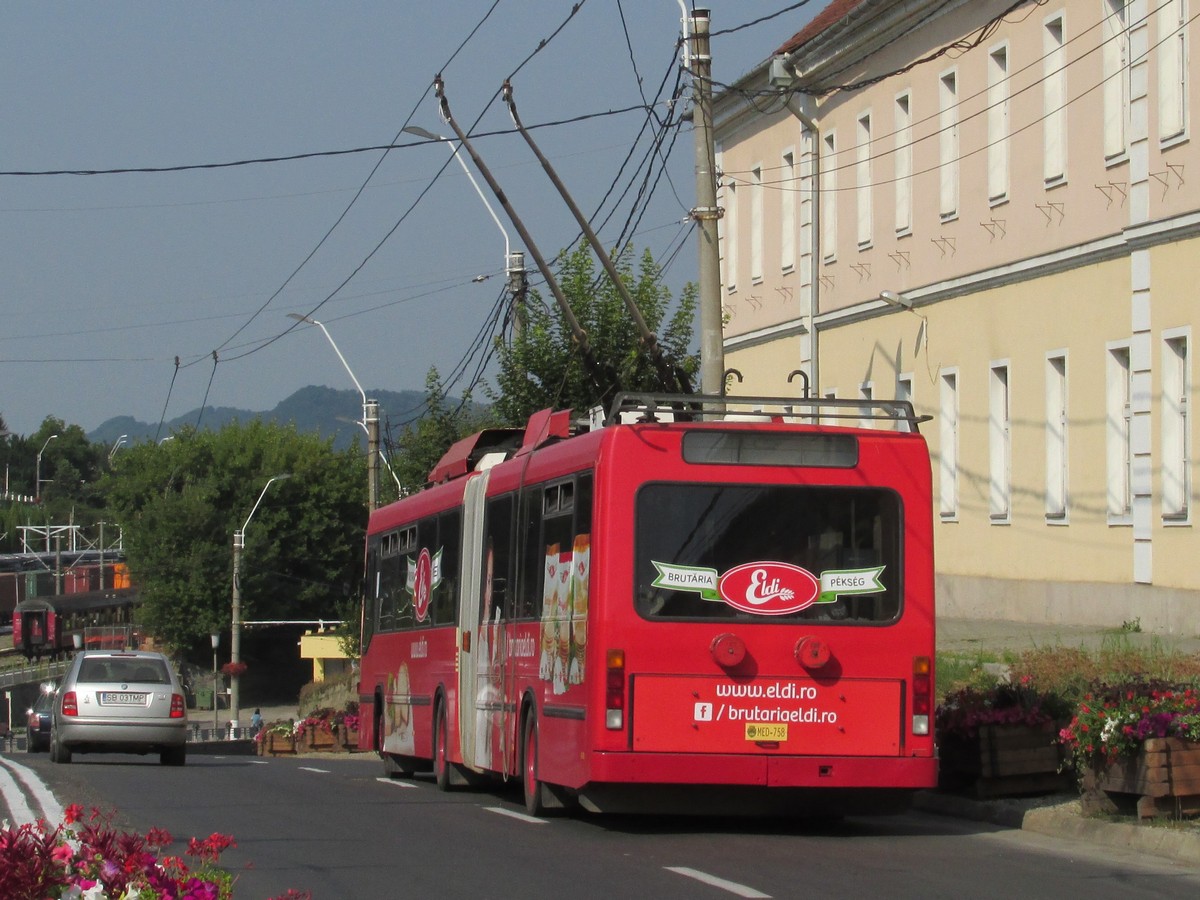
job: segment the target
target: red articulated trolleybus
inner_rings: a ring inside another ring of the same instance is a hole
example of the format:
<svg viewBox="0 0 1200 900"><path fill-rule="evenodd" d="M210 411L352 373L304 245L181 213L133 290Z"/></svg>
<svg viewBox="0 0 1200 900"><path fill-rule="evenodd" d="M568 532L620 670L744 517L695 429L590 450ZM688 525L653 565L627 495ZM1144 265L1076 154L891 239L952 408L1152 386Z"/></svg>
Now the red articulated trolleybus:
<svg viewBox="0 0 1200 900"><path fill-rule="evenodd" d="M566 805L599 812L648 810L813 814L896 811L919 789L936 786L937 764L931 721L935 637L930 460L909 402L622 394L595 428L572 422L569 412L539 412L523 430L489 429L454 445L431 474L432 486L371 513L367 542L360 692L362 749L376 749L393 777L431 768L443 790L487 776L520 779L531 815Z"/></svg>

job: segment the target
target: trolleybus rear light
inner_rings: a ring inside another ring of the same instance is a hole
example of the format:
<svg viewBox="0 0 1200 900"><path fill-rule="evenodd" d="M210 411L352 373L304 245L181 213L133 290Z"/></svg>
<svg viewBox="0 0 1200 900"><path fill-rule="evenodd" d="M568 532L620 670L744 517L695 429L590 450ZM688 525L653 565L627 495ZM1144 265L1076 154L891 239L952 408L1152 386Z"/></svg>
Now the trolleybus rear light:
<svg viewBox="0 0 1200 900"><path fill-rule="evenodd" d="M609 649L606 654L605 706L606 710L605 720L607 729L618 730L624 728L625 690L625 655L623 649Z"/></svg>
<svg viewBox="0 0 1200 900"><path fill-rule="evenodd" d="M920 656L913 659L912 702L913 715L912 720L912 732L916 735L930 735L930 723L932 688L932 669L930 657Z"/></svg>

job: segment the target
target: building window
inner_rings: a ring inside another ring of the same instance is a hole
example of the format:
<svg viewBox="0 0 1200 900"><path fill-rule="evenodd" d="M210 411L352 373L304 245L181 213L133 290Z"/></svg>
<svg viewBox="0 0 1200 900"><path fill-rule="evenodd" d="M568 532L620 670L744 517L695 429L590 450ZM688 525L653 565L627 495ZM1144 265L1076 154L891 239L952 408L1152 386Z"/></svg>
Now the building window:
<svg viewBox="0 0 1200 900"><path fill-rule="evenodd" d="M1067 396L1067 358L1065 353L1057 353L1046 356L1046 478L1045 513L1048 522L1065 524L1068 508L1068 419Z"/></svg>
<svg viewBox="0 0 1200 900"><path fill-rule="evenodd" d="M1162 0L1157 12L1158 34L1159 136L1163 141L1182 136L1186 127L1187 75L1187 13L1185 0Z"/></svg>
<svg viewBox="0 0 1200 900"><path fill-rule="evenodd" d="M1166 333L1163 344L1162 401L1162 511L1164 522L1179 523L1188 521L1190 501L1190 451L1189 402L1190 387L1189 334L1187 330Z"/></svg>
<svg viewBox="0 0 1200 900"><path fill-rule="evenodd" d="M906 92L896 98L895 113L895 171L894 175L895 191L895 229L898 234L908 234L912 228L912 121L910 99L910 94Z"/></svg>
<svg viewBox="0 0 1200 900"><path fill-rule="evenodd" d="M1006 362L991 365L989 380L989 511L991 522L999 524L1007 523L1010 519L1011 487L1011 427L1009 381L1009 368Z"/></svg>
<svg viewBox="0 0 1200 900"><path fill-rule="evenodd" d="M957 217L959 198L959 155L957 78L954 71L941 75L939 91L939 180L940 214L943 221Z"/></svg>
<svg viewBox="0 0 1200 900"><path fill-rule="evenodd" d="M871 116L869 112L859 116L857 129L858 139L856 154L857 239L859 248L870 247L872 240L872 189L871 132Z"/></svg>
<svg viewBox="0 0 1200 900"><path fill-rule="evenodd" d="M764 190L762 166L757 166L751 171L750 196L750 244L751 282L756 284L761 282L763 278Z"/></svg>
<svg viewBox="0 0 1200 900"><path fill-rule="evenodd" d="M724 216L718 222L723 226L722 231L724 249L724 276L727 291L732 293L736 290L738 269L738 198L737 185L732 179L728 179L725 189Z"/></svg>
<svg viewBox="0 0 1200 900"><path fill-rule="evenodd" d="M1117 160L1126 154L1126 121L1129 91L1128 86L1128 44L1126 0L1104 0L1104 27L1102 31L1103 121L1103 147L1106 160Z"/></svg>
<svg viewBox="0 0 1200 900"><path fill-rule="evenodd" d="M796 225L796 179L794 153L788 152L782 156L782 171L783 185L780 193L781 209L780 229L781 233L781 271L790 272L795 266L797 236Z"/></svg>
<svg viewBox="0 0 1200 900"><path fill-rule="evenodd" d="M1106 371L1106 403L1107 508L1110 524L1129 524L1132 508L1132 388L1129 343L1109 344Z"/></svg>
<svg viewBox="0 0 1200 900"><path fill-rule="evenodd" d="M821 233L822 254L825 261L830 262L836 260L837 216L837 169L836 136L833 132L824 135L821 165Z"/></svg>
<svg viewBox="0 0 1200 900"><path fill-rule="evenodd" d="M957 372L953 370L942 370L940 382L939 413L939 513L942 520L955 520L958 514L958 395Z"/></svg>
<svg viewBox="0 0 1200 900"><path fill-rule="evenodd" d="M1067 98L1066 87L1066 59L1064 39L1064 19L1061 13L1046 22L1043 35L1043 173L1046 184L1054 184L1066 179L1066 130L1067 126L1066 109Z"/></svg>
<svg viewBox="0 0 1200 900"><path fill-rule="evenodd" d="M1006 45L990 51L988 64L987 119L988 141L987 153L989 201L994 204L1007 200L1009 188L1009 118L1008 49Z"/></svg>

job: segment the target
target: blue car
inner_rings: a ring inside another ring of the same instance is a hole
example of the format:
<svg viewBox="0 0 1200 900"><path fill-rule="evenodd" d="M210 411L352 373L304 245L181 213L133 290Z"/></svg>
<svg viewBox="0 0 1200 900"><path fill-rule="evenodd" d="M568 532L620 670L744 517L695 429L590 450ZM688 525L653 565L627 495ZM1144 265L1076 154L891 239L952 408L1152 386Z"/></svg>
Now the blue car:
<svg viewBox="0 0 1200 900"><path fill-rule="evenodd" d="M26 750L31 753L44 752L49 749L50 743L55 692L53 685L44 685L32 708L27 711L27 731Z"/></svg>

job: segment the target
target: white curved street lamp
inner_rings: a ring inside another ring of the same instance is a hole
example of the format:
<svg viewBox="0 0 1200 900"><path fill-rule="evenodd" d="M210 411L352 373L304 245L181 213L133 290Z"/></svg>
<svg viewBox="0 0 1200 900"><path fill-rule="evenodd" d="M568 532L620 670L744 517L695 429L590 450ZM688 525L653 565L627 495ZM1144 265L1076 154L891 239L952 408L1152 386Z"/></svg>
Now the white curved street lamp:
<svg viewBox="0 0 1200 900"><path fill-rule="evenodd" d="M40 489L42 482L40 475L41 461L46 448L51 441L58 438L59 434L52 434L46 440L42 448L38 453L36 459L35 488L35 500L40 501Z"/></svg>
<svg viewBox="0 0 1200 900"><path fill-rule="evenodd" d="M231 667L230 706L232 733L236 734L238 727L239 705L239 674L235 671L240 660L241 604L240 579L240 563L246 529L272 483L292 477L289 472L269 478L241 529L234 532L233 541L232 612L231 623Z"/></svg>

